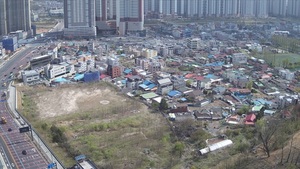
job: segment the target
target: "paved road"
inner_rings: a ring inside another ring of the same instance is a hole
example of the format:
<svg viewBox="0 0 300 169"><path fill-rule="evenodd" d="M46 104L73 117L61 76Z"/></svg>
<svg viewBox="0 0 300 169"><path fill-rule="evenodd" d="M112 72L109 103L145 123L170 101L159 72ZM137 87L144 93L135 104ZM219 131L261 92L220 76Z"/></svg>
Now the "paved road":
<svg viewBox="0 0 300 169"><path fill-rule="evenodd" d="M31 53L34 49L34 47L23 47L21 50L16 53L3 63L0 66L0 78L2 83L8 81L9 79L10 74L12 73L14 74L20 71L19 66L25 66L29 60L31 55ZM2 87L2 84L1 85Z"/></svg>
<svg viewBox="0 0 300 169"><path fill-rule="evenodd" d="M21 125L18 122L12 115L9 111L10 111L7 106L7 99L1 96L0 105L0 116L6 118L7 122L6 124L0 124L0 142L1 144L0 149L1 155L5 157L4 160L6 164L7 168L14 169L42 169L47 168L48 163L46 160L38 150L30 139L27 134L23 133L19 133L19 129ZM14 74L20 71L18 66L22 65L24 66L26 65L31 54L30 54L34 47L26 47L15 54L8 60L1 65L0 66L0 78L1 82L0 93L7 92L7 88L1 85L5 82L8 84L10 80L9 75ZM21 153L25 150L26 154Z"/></svg>
<svg viewBox="0 0 300 169"><path fill-rule="evenodd" d="M5 102L1 102L0 105L0 111L1 117L5 117L8 123L4 124L0 124L0 134L3 147L6 155L7 155L11 165L11 168L28 169L42 169L46 167L48 163L47 162L43 157L38 150L31 141L27 134L19 132L19 126L16 122L16 121L12 116L7 109L6 104ZM22 154L22 153L25 149L26 153L26 155Z"/></svg>

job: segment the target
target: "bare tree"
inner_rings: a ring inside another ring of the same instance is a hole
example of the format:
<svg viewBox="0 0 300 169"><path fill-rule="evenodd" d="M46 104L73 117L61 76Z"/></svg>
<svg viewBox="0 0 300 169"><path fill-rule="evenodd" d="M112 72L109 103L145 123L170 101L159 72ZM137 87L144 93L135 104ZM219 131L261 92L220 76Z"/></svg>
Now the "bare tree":
<svg viewBox="0 0 300 169"><path fill-rule="evenodd" d="M263 150L264 150L268 157L270 157L270 152L272 144L272 140L271 140L273 137L278 128L278 125L275 124L275 122L270 123L272 122L267 123L263 120L259 120L256 125L258 132L258 139L262 142L263 146Z"/></svg>

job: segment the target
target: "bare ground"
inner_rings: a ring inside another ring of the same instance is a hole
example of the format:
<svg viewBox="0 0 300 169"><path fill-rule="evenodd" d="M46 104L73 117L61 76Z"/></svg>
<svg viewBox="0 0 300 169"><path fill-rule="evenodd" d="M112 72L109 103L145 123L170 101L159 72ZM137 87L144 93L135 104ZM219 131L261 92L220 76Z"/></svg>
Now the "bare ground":
<svg viewBox="0 0 300 169"><path fill-rule="evenodd" d="M33 124L45 138L67 166L71 166L73 157L71 157L65 152L57 144L51 143L50 126L54 124L62 129L67 137L73 150L81 154L85 154L93 160L100 166L106 168L164 168L171 165L177 165L179 161L171 154L172 144L170 140L170 130L166 121L160 114L154 114L149 112L148 107L136 100L117 94L115 90L105 85L93 84L75 85L62 86L55 88L38 87L30 88L22 88L24 94L30 97L35 103L37 111ZM41 126L45 125L49 127L46 129Z"/></svg>

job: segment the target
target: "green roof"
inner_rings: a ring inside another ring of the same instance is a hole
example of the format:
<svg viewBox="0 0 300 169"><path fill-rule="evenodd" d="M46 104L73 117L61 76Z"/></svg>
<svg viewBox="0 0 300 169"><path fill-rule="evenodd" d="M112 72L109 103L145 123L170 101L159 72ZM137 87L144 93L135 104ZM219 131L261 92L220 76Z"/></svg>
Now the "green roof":
<svg viewBox="0 0 300 169"><path fill-rule="evenodd" d="M259 111L265 106L263 105L259 105L252 107L252 111Z"/></svg>
<svg viewBox="0 0 300 169"><path fill-rule="evenodd" d="M149 93L147 93L140 96L145 99L149 99L154 98L158 96L156 93L152 92Z"/></svg>

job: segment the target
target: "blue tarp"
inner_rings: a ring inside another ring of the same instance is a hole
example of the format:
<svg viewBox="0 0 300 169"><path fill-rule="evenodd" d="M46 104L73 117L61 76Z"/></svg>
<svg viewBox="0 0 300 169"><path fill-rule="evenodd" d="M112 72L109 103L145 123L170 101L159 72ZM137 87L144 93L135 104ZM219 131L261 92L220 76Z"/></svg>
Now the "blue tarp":
<svg viewBox="0 0 300 169"><path fill-rule="evenodd" d="M130 69L126 69L122 72L125 74L133 73L132 72L132 70Z"/></svg>
<svg viewBox="0 0 300 169"><path fill-rule="evenodd" d="M80 80L84 78L84 74L76 74L74 78L74 80Z"/></svg>
<svg viewBox="0 0 300 169"><path fill-rule="evenodd" d="M181 95L181 92L180 92L176 90L171 90L173 91L168 92L168 96L173 97L177 97Z"/></svg>
<svg viewBox="0 0 300 169"><path fill-rule="evenodd" d="M67 82L69 81L64 78L58 78L54 80L54 82L58 82L59 83L63 82Z"/></svg>

